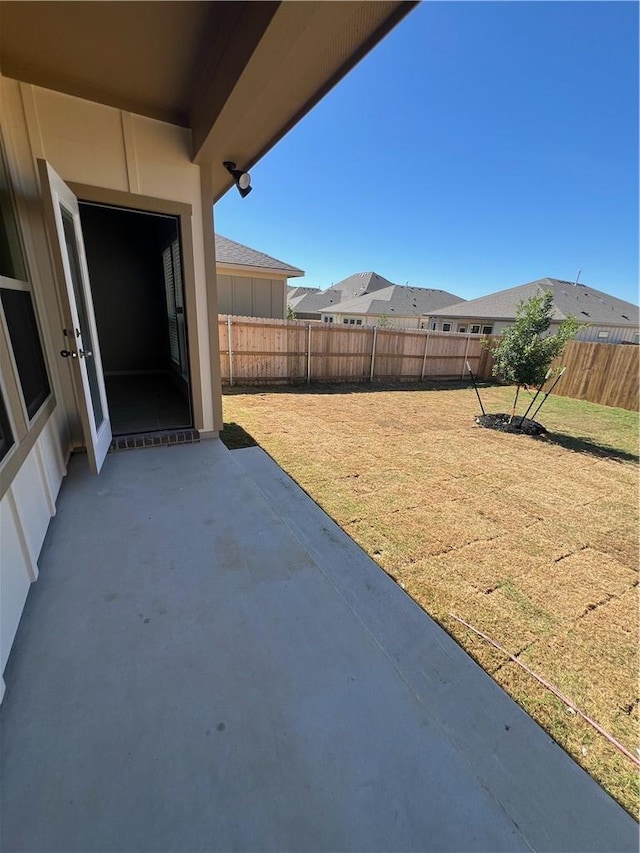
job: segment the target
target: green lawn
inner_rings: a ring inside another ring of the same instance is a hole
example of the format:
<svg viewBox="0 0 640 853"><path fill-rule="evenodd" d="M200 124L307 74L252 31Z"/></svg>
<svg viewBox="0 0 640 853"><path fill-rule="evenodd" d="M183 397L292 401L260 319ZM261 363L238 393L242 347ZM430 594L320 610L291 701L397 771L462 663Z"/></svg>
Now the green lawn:
<svg viewBox="0 0 640 853"><path fill-rule="evenodd" d="M235 390L224 396L225 437L242 445L255 440L429 613L628 810L638 812L638 775L631 761L508 658L455 621L453 613L483 631L559 689L636 755L638 746L638 414L558 397L550 397L537 418L550 432L542 439L481 429L474 421L480 409L472 388L410 385L393 387L353 386ZM480 389L487 412L510 412L512 389L493 386Z"/></svg>

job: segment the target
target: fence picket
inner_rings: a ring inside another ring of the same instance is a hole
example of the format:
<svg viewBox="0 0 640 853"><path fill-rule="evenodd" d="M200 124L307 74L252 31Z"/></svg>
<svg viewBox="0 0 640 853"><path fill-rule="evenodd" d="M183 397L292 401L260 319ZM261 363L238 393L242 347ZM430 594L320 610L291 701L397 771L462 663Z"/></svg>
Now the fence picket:
<svg viewBox="0 0 640 853"><path fill-rule="evenodd" d="M219 315L220 358L223 381L234 385L321 381L340 382L371 381L374 377L387 380L460 379L468 360L475 376L481 380L491 380L493 361L490 353L481 343L481 338L461 333L450 333L413 329L380 329L376 326L345 327L304 321L268 319ZM554 390L555 394L633 410L638 408L638 346L572 341L568 344L562 357L554 361L553 367L566 366L567 370Z"/></svg>

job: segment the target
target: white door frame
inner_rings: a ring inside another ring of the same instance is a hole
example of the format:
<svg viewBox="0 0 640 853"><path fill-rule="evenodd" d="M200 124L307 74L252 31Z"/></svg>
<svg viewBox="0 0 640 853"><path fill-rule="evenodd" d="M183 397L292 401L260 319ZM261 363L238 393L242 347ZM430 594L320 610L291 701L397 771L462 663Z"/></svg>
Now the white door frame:
<svg viewBox="0 0 640 853"><path fill-rule="evenodd" d="M60 339L66 341L58 356L70 359L76 397L90 468L93 473L99 473L112 441L110 421L87 263L77 197L46 160L38 159L38 167L45 206L52 258L60 284L59 290L64 325Z"/></svg>

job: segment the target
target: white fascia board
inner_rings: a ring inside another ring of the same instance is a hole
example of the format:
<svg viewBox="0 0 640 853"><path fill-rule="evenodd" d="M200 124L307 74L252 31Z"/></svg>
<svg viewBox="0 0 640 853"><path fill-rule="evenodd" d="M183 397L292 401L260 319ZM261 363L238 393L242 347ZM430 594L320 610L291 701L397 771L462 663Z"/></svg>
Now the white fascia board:
<svg viewBox="0 0 640 853"><path fill-rule="evenodd" d="M219 274L240 275L244 275L263 278L286 280L289 278L303 276L305 271L281 270L263 267L225 263L216 263L216 272Z"/></svg>

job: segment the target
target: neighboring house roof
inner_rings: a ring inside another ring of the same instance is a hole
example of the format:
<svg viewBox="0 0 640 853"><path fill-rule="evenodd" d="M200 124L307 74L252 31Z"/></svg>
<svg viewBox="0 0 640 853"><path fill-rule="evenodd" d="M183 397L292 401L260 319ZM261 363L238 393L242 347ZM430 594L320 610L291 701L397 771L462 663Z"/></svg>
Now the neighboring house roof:
<svg viewBox="0 0 640 853"><path fill-rule="evenodd" d="M289 292L288 297L288 304L298 313L310 314L314 313L319 316L321 311L325 308L330 308L361 295L383 289L394 285L385 278L374 272L363 272L354 274L324 290L317 288L299 288L295 294ZM305 294L298 291L306 290Z"/></svg>
<svg viewBox="0 0 640 853"><path fill-rule="evenodd" d="M216 233L215 239L216 263L221 266L253 267L285 273L289 277L304 276L304 270L297 268L264 253L244 245Z"/></svg>
<svg viewBox="0 0 640 853"><path fill-rule="evenodd" d="M344 301L335 306L328 306L323 310L323 314L333 310L343 313L356 314L367 314L410 317L415 316L423 316L440 307L449 304L454 300L460 300L458 296L443 290L391 284L385 288L360 295L355 298Z"/></svg>
<svg viewBox="0 0 640 853"><path fill-rule="evenodd" d="M313 287L293 285L288 285L287 290L287 296L292 299L301 297L310 293L320 293L320 287Z"/></svg>
<svg viewBox="0 0 640 853"><path fill-rule="evenodd" d="M390 281L374 272L360 272L352 275L328 288L322 292L326 300L326 305L331 305L349 300L364 294L374 292L394 285Z"/></svg>
<svg viewBox="0 0 640 853"><path fill-rule="evenodd" d="M314 297L321 292L319 287L304 287L288 286L287 299L287 303L290 308L301 313L306 313L305 305L309 302L309 297ZM315 311L315 308L311 308L310 311Z"/></svg>
<svg viewBox="0 0 640 853"><path fill-rule="evenodd" d="M546 277L526 284L493 293L483 297L442 307L431 312L431 316L451 318L509 320L515 319L517 307L519 303L549 290L553 291L553 305L552 320L563 321L571 313L580 321L593 325L638 326L640 318L640 310L638 306L585 285Z"/></svg>

